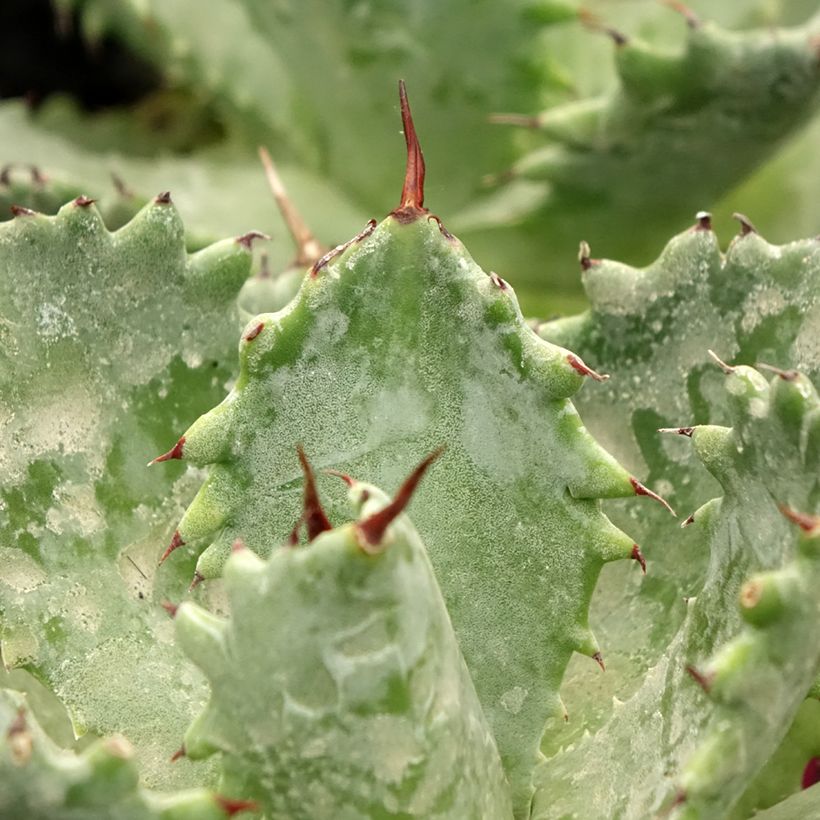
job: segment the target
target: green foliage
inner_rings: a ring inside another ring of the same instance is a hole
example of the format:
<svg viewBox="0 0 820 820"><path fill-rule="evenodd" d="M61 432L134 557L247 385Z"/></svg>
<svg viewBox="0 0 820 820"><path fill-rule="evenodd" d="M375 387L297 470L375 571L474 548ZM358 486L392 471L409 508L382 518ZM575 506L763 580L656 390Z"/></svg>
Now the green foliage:
<svg viewBox="0 0 820 820"><path fill-rule="evenodd" d="M169 429L192 418L224 391L239 318L233 300L249 269L248 239L223 241L189 257L185 253L182 223L171 201L159 196L120 231L108 233L95 206L80 198L63 207L54 218L26 212L0 227L0 415L3 425L2 547L3 571L0 583L3 661L7 667L25 667L55 691L66 704L77 734L123 732L135 745L146 779L154 784L186 779L186 772L163 764L193 713L203 682L193 670L184 671L159 602L185 585L185 572L155 575L155 547L192 480L178 471L148 477L143 465Z"/></svg>
<svg viewBox="0 0 820 820"><path fill-rule="evenodd" d="M176 615L176 635L183 648L208 676L212 692L208 707L187 732L184 748L190 758L221 751L225 783L258 800L270 818L332 818L343 805L346 817L511 818L510 799L498 754L458 647L432 568L416 531L403 515L379 533L389 499L374 486L353 482L349 493L358 521L328 530L321 508L305 509L308 544L275 548L267 563L245 548L235 549L225 568L225 583L232 614L228 622L191 603L182 604Z"/></svg>
<svg viewBox="0 0 820 820"><path fill-rule="evenodd" d="M580 255L589 311L547 323L525 323L514 290L485 261L523 281L527 305L573 304L574 295L525 288L568 279L560 271L577 236L634 262L695 207L750 208L778 240L816 230L816 124L783 152L778 146L812 117L818 98L817 5L802 0L680 6L687 24L659 4L524 0L411 4L234 0L57 0L93 44L116 36L156 66L164 85L131 109L85 113L63 98L29 112L14 100L0 105L0 244L0 625L4 686L19 686L30 698L0 691L0 816L214 819L249 809L269 818L481 817L727 818L811 816L820 754L817 531L820 500L820 242L767 243L746 219L723 255L705 212L646 269ZM465 244L423 207L424 162L402 94L408 167L399 207L343 244L383 204L397 174L391 76L410 79L425 126L435 196ZM275 235L250 279L252 234L213 242L255 226ZM525 130L501 129L487 115L546 108ZM690 516L678 527L633 476L639 476ZM262 150L278 217L253 152L259 142L274 147L285 183ZM393 498L345 473L397 488L410 465L433 451ZM478 192L481 177L514 168L499 190ZM298 446L335 475L314 477ZM182 436L150 471L144 462ZM707 346L736 365L708 362Z"/></svg>

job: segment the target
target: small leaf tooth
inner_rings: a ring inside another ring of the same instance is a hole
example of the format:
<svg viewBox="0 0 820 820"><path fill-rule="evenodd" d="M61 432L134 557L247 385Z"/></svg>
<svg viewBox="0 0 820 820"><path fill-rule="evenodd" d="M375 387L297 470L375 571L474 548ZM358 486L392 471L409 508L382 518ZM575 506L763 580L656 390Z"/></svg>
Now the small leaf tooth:
<svg viewBox="0 0 820 820"><path fill-rule="evenodd" d="M820 532L820 516L812 515L798 512L784 504L779 504L778 508L783 515L790 521L795 524L807 533Z"/></svg>
<svg viewBox="0 0 820 820"><path fill-rule="evenodd" d="M582 240L579 244L578 258L580 266L583 271L586 271L590 269L594 266L600 264L600 260L591 258L591 250L589 245L586 241Z"/></svg>
<svg viewBox="0 0 820 820"><path fill-rule="evenodd" d="M667 428L658 428L657 432L662 433L672 433L684 436L691 437L693 433L695 428L691 426L687 427Z"/></svg>
<svg viewBox="0 0 820 820"><path fill-rule="evenodd" d="M738 212L732 214L733 218L740 223L740 236L743 237L752 234L757 234L758 232L752 222L744 215Z"/></svg>
<svg viewBox="0 0 820 820"><path fill-rule="evenodd" d="M297 248L296 264L301 267L310 267L328 250L320 244L311 231L288 194L270 154L264 146L259 146L258 153L264 169L268 185L286 225Z"/></svg>
<svg viewBox="0 0 820 820"><path fill-rule="evenodd" d="M729 365L720 359L717 355L713 350L709 349L707 352L710 357L711 357L721 370L728 375L732 374L736 371L735 367Z"/></svg>
<svg viewBox="0 0 820 820"><path fill-rule="evenodd" d="M508 290L508 285L505 280L500 277L497 273L491 271L490 276L491 281L501 290Z"/></svg>
<svg viewBox="0 0 820 820"><path fill-rule="evenodd" d="M424 459L414 470L401 486L391 502L381 510L358 522L356 526L367 544L375 546L381 543L387 528L392 522L407 506L421 479L428 468L444 452L444 447L439 447Z"/></svg>
<svg viewBox="0 0 820 820"><path fill-rule="evenodd" d="M91 199L84 195L80 195L73 200L73 205L80 207L87 207L95 203L96 201L95 199Z"/></svg>
<svg viewBox="0 0 820 820"><path fill-rule="evenodd" d="M363 230L346 242L337 246L329 251L314 263L310 270L310 276L313 277L317 276L319 271L337 257L354 244L368 237L375 229L378 223L375 219L370 219Z"/></svg>
<svg viewBox="0 0 820 820"><path fill-rule="evenodd" d="M31 216L36 215L37 212L33 210L23 206L13 204L9 207L11 212L15 217L20 216Z"/></svg>
<svg viewBox="0 0 820 820"><path fill-rule="evenodd" d="M179 530L176 530L173 535L172 540L160 559L158 565L161 565L170 555L174 551L180 547L185 545L185 541L181 537Z"/></svg>
<svg viewBox="0 0 820 820"><path fill-rule="evenodd" d="M630 482L634 490L636 495L646 496L658 502L668 510L673 517L676 517L676 513L667 501L658 494L648 488L640 482L635 477L630 477Z"/></svg>
<svg viewBox="0 0 820 820"><path fill-rule="evenodd" d="M260 322L246 332L242 337L244 341L249 342L253 341L257 336L261 333L265 326L265 322Z"/></svg>
<svg viewBox="0 0 820 820"><path fill-rule="evenodd" d="M172 619L176 617L178 605L174 604L168 600L161 601L161 605Z"/></svg>
<svg viewBox="0 0 820 820"><path fill-rule="evenodd" d="M203 582L206 578L199 571L195 571L193 578L189 586L188 591L191 592Z"/></svg>
<svg viewBox="0 0 820 820"><path fill-rule="evenodd" d="M646 559L642 553L637 543L633 547L631 556L633 560L637 561L641 567L643 575L646 575L647 569Z"/></svg>
<svg viewBox="0 0 820 820"><path fill-rule="evenodd" d="M607 374L601 374L586 365L581 358L573 353L569 353L566 357L567 362L571 365L571 367L581 374L581 375L588 376L597 381L602 382L606 381L611 377Z"/></svg>
<svg viewBox="0 0 820 820"><path fill-rule="evenodd" d="M320 501L312 468L301 445L298 445L297 452L304 476L303 513L302 518L306 526L309 542L313 541L320 533L332 529L332 525L326 515Z"/></svg>
<svg viewBox="0 0 820 820"><path fill-rule="evenodd" d="M148 466L171 460L182 459L183 457L183 449L185 442L185 437L184 435L179 438L177 442L170 450L148 462Z"/></svg>
<svg viewBox="0 0 820 820"><path fill-rule="evenodd" d="M402 121L407 151L406 172L399 206L394 213L401 212L414 219L420 211L424 211L424 196L425 166L424 159L414 124L404 81L399 80L399 95Z"/></svg>
<svg viewBox="0 0 820 820"><path fill-rule="evenodd" d="M229 818L240 812L247 811L259 811L260 807L257 801L233 799L216 794L213 797L219 809L225 813Z"/></svg>
<svg viewBox="0 0 820 820"><path fill-rule="evenodd" d="M180 748L176 750L170 758L170 762L175 762L183 757L187 755L184 743Z"/></svg>
<svg viewBox="0 0 820 820"><path fill-rule="evenodd" d="M786 381L794 381L799 378L800 374L799 371L792 369L786 370L764 363L756 363L756 368L762 370L776 374L777 376Z"/></svg>
<svg viewBox="0 0 820 820"><path fill-rule="evenodd" d="M171 195L170 191L165 191L160 193L155 197L154 202L157 204L171 204Z"/></svg>
<svg viewBox="0 0 820 820"><path fill-rule="evenodd" d="M531 128L539 128L541 120L538 115L527 115L511 113L495 113L487 116L487 122L491 124L510 125Z"/></svg>
<svg viewBox="0 0 820 820"><path fill-rule="evenodd" d="M324 469L322 472L327 475L332 476L339 478L345 482L349 487L353 487L355 483L354 479L351 478L351 476L343 472L333 469Z"/></svg>
<svg viewBox="0 0 820 820"><path fill-rule="evenodd" d="M253 230L241 236L235 238L235 242L249 250L252 249L253 241L259 239L266 240L270 240L270 236L258 230Z"/></svg>
<svg viewBox="0 0 820 820"><path fill-rule="evenodd" d="M696 514L692 513L681 523L680 528L684 528L694 523L695 519L695 515Z"/></svg>
<svg viewBox="0 0 820 820"><path fill-rule="evenodd" d="M598 664L602 671L606 671L605 664L601 652L596 652L592 655L592 659Z"/></svg>
<svg viewBox="0 0 820 820"><path fill-rule="evenodd" d="M703 673L694 666L692 665L686 665L686 671L699 686L709 695L714 680L714 676L709 674Z"/></svg>
<svg viewBox="0 0 820 820"><path fill-rule="evenodd" d="M706 211L698 211L695 216L696 223L692 230L699 231L712 231L712 216L710 212Z"/></svg>
<svg viewBox="0 0 820 820"><path fill-rule="evenodd" d="M701 27L702 22L698 16L693 10L680 0L661 0L666 6L682 15L690 29L697 29Z"/></svg>

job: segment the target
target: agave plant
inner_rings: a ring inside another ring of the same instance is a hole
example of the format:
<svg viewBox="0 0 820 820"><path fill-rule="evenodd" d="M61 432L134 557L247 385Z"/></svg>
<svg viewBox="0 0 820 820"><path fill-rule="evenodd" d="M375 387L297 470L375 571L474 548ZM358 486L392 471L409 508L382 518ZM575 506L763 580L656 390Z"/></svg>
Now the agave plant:
<svg viewBox="0 0 820 820"><path fill-rule="evenodd" d="M475 262L465 246L494 241L512 281L519 256L587 222L595 242L638 254L680 218L690 196L714 204L811 115L818 98L817 16L790 30L729 33L681 6L689 38L681 55L667 55L570 0L502 5L486 16L424 3L398 17L387 7L332 3L313 27L289 5L222 0L179 39L186 4L70 2L89 38L111 31L163 66L181 88L209 79L209 109L233 123L232 144L150 167L136 157L96 165L71 145L71 118L63 119L63 168L40 167L55 143L48 107L25 125L14 103L0 107L0 128L27 128L28 143L9 152L0 185L13 217L0 226L0 650L0 817L54 818L362 818L781 818L813 817L820 777L820 397L820 245L815 238L770 245L747 216L724 253L706 210L645 269L594 257L586 241L578 254L589 310L550 321L525 319L511 281ZM403 82L399 101L407 158L399 203L382 221L367 218L396 164L375 123L386 103L352 87L418 61L423 117L442 112L431 128L433 158L460 128L466 132L440 218L425 206L425 183L438 200L440 162L430 182ZM535 30L587 44L602 30L615 42L617 86L599 99L557 104L566 83L555 59L534 69ZM271 227L263 196L266 177L297 249L255 251ZM495 119L539 128L551 147L509 134L493 144L475 117L530 107ZM446 49L454 33L497 46L475 77L476 53ZM225 27L208 76L203 56L213 18ZM258 171L243 144L275 140L282 174L263 147ZM179 193L145 196L144 187L166 173L180 182ZM476 199L472 186L486 169L501 188ZM369 175L344 160L358 148L374 156ZM115 115L99 115L85 126L101 134ZM100 170L123 175L103 194ZM521 276L529 290L538 278L531 263ZM259 65L275 79L266 100ZM212 241L235 225L237 238Z"/></svg>

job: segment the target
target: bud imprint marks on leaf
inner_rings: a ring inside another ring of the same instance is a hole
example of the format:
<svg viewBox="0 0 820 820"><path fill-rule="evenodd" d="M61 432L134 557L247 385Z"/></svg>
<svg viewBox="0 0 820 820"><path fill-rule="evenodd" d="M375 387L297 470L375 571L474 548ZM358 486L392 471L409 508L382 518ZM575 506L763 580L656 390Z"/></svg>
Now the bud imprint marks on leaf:
<svg viewBox="0 0 820 820"><path fill-rule="evenodd" d="M434 451L420 463L400 487L392 501L380 511L357 523L356 527L362 537L360 541L362 548L366 551L377 551L372 549L380 544L388 527L397 516L405 509L412 497L421 479L428 468L445 451L443 446Z"/></svg>

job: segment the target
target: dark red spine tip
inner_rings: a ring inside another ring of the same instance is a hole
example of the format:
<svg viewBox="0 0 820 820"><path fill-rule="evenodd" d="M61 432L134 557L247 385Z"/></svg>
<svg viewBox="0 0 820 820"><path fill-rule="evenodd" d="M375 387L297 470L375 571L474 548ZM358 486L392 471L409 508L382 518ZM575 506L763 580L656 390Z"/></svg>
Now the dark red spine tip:
<svg viewBox="0 0 820 820"><path fill-rule="evenodd" d="M423 155L415 128L404 81L399 80L399 95L402 120L407 152L406 171L400 204L391 214L400 222L405 223L414 221L421 214L427 212L423 205L424 199L425 165Z"/></svg>
<svg viewBox="0 0 820 820"><path fill-rule="evenodd" d="M174 551L180 547L186 545L180 535L179 530L176 530L169 545L160 559L159 564L161 565L170 555Z"/></svg>
<svg viewBox="0 0 820 820"><path fill-rule="evenodd" d="M253 340L261 333L264 328L265 324L264 322L260 322L243 336L244 340L249 342Z"/></svg>
<svg viewBox="0 0 820 820"><path fill-rule="evenodd" d="M15 217L20 216L31 216L36 215L35 211L26 207L13 204L10 207L10 211Z"/></svg>
<svg viewBox="0 0 820 820"><path fill-rule="evenodd" d="M820 532L820 516L816 516L802 513L796 511L784 504L779 504L778 508L783 515L790 521L808 533L816 531Z"/></svg>
<svg viewBox="0 0 820 820"><path fill-rule="evenodd" d="M202 583L206 579L199 571L195 571L193 578L189 586L188 591L192 591Z"/></svg>
<svg viewBox="0 0 820 820"><path fill-rule="evenodd" d="M646 575L647 570L647 566L645 558L637 544L634 544L631 554L631 558L639 563L643 574Z"/></svg>
<svg viewBox="0 0 820 820"><path fill-rule="evenodd" d="M421 479L429 467L445 451L443 446L434 451L418 465L402 485L391 502L380 511L357 523L357 528L366 543L372 546L378 546L381 542L388 527L395 519L408 505Z"/></svg>
<svg viewBox="0 0 820 820"><path fill-rule="evenodd" d="M259 811L260 807L257 802L250 800L241 800L228 798L220 795L214 795L213 798L219 809L225 813L227 817L233 817L234 815L244 811Z"/></svg>
<svg viewBox="0 0 820 820"><path fill-rule="evenodd" d="M322 532L332 529L332 525L326 515L320 501L312 468L301 445L296 448L304 476L303 513L302 518L307 530L308 541L312 541Z"/></svg>
<svg viewBox="0 0 820 820"><path fill-rule="evenodd" d="M269 240L271 236L259 231L251 231L236 238L235 242L249 250L251 249L254 240Z"/></svg>
<svg viewBox="0 0 820 820"><path fill-rule="evenodd" d="M568 353L566 359L572 368L582 375L590 377L597 381L602 382L609 380L609 375L605 374L601 374L586 365L578 356L573 353Z"/></svg>
<svg viewBox="0 0 820 820"><path fill-rule="evenodd" d="M171 204L171 195L170 191L166 191L158 194L155 198L154 202L157 204Z"/></svg>
<svg viewBox="0 0 820 820"><path fill-rule="evenodd" d="M602 671L606 671L605 664L601 652L595 652L592 657L600 667Z"/></svg>
<svg viewBox="0 0 820 820"><path fill-rule="evenodd" d="M175 618L178 610L178 606L167 600L166 600L161 603L161 605L171 618Z"/></svg>
<svg viewBox="0 0 820 820"><path fill-rule="evenodd" d="M182 436L170 450L149 462L149 466L171 460L183 459L183 449L185 442L185 436Z"/></svg>
<svg viewBox="0 0 820 820"><path fill-rule="evenodd" d="M87 207L95 203L97 201L86 196L82 195L77 197L73 201L74 205L80 207Z"/></svg>
<svg viewBox="0 0 820 820"><path fill-rule="evenodd" d="M706 211L700 211L695 215L696 223L692 230L699 231L712 231L712 214Z"/></svg>
<svg viewBox="0 0 820 820"><path fill-rule="evenodd" d="M658 502L675 517L676 513L666 500L656 493L645 486L634 477L630 477L630 482L636 495L648 497Z"/></svg>
<svg viewBox="0 0 820 820"><path fill-rule="evenodd" d="M177 750L176 750L170 758L170 762L175 762L180 759L186 756L187 754L184 744Z"/></svg>
<svg viewBox="0 0 820 820"><path fill-rule="evenodd" d="M804 769L801 780L801 785L802 789L807 789L820 782L820 757L812 757L807 763Z"/></svg>
<svg viewBox="0 0 820 820"><path fill-rule="evenodd" d="M710 692L713 682L713 676L701 672L695 667L691 665L686 665L686 671L692 678L707 694Z"/></svg>
<svg viewBox="0 0 820 820"><path fill-rule="evenodd" d="M504 290L508 290L508 285L504 279L503 279L494 272L490 272L490 277L492 281L499 289Z"/></svg>

